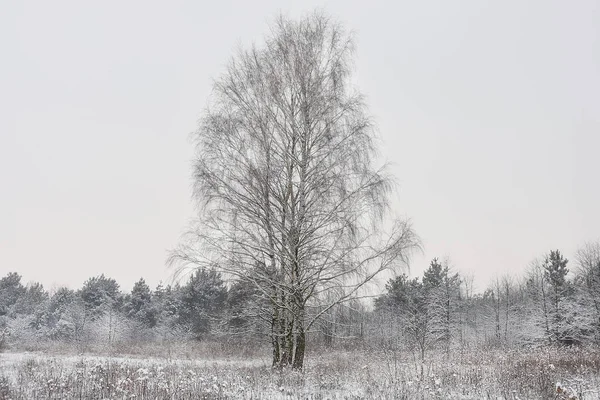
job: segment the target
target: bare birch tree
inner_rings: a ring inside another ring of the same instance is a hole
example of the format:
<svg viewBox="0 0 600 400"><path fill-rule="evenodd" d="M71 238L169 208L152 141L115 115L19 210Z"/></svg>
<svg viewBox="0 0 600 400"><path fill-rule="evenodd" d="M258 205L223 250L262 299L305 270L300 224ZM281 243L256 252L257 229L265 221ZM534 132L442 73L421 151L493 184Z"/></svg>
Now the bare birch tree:
<svg viewBox="0 0 600 400"><path fill-rule="evenodd" d="M263 46L239 51L229 64L227 71L214 85L213 96L196 132L195 197L198 203L199 221L171 257L171 262L214 267L231 276L253 283L271 304L271 334L274 366L303 367L307 332L320 317L337 304L356 298L383 271L403 265L411 249L419 243L407 222L387 219L391 181L384 168L375 169L376 145L373 127L362 96L350 86L354 44L351 36L325 16L315 13L297 22L280 17L274 24Z"/></svg>

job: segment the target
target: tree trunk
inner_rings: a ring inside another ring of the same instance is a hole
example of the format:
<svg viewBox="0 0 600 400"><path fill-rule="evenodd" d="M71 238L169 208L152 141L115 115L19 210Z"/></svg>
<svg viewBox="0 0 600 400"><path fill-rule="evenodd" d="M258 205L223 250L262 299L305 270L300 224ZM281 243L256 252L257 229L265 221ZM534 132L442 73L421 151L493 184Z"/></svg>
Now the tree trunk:
<svg viewBox="0 0 600 400"><path fill-rule="evenodd" d="M550 341L551 343L552 339L550 332L549 320L546 301L546 294L545 289L544 287L545 283L542 279L541 283L542 299L542 303L544 315L546 333L549 343Z"/></svg>
<svg viewBox="0 0 600 400"><path fill-rule="evenodd" d="M500 295L499 291L497 291L497 295L495 307L495 311L496 329L495 333L496 341L496 345L499 345L501 339L501 335L500 330L501 330L500 323Z"/></svg>
<svg viewBox="0 0 600 400"><path fill-rule="evenodd" d="M510 302L510 289L508 285L508 283L505 283L506 287L505 288L506 301L505 320L505 327L504 331L505 343L508 343L508 330L509 322Z"/></svg>
<svg viewBox="0 0 600 400"><path fill-rule="evenodd" d="M279 324L279 315L276 304L273 304L273 314L271 324L271 339L273 350L273 354L272 367L277 367L279 364L281 356L280 349L279 328L278 330Z"/></svg>
<svg viewBox="0 0 600 400"><path fill-rule="evenodd" d="M302 370L303 366L305 351L306 339L306 335L303 326L298 327L298 331L295 336L295 348L292 368L295 370Z"/></svg>

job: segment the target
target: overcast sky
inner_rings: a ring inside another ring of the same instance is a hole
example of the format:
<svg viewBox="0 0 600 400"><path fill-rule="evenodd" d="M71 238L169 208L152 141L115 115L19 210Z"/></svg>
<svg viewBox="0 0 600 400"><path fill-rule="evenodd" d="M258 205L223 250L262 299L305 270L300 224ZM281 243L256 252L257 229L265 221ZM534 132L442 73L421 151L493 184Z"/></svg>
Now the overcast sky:
<svg viewBox="0 0 600 400"><path fill-rule="evenodd" d="M212 79L218 77L237 46L261 40L271 20L280 12L295 18L318 6L357 34L356 82L368 100L383 143L382 156L393 164L400 191L394 202L395 212L411 218L424 243L424 254L413 259L412 274L419 274L433 257L449 257L455 269L473 274L480 290L496 275L521 273L533 258L558 247L569 259L583 242L600 239L600 0L555 1L363 1L146 1L2 1L0 5L0 276L15 270L27 281L40 281L48 288L64 285L79 287L86 278L103 273L114 278L127 290L142 276L153 286L171 275L164 262L194 212L190 198L192 148L189 139L209 95Z"/></svg>

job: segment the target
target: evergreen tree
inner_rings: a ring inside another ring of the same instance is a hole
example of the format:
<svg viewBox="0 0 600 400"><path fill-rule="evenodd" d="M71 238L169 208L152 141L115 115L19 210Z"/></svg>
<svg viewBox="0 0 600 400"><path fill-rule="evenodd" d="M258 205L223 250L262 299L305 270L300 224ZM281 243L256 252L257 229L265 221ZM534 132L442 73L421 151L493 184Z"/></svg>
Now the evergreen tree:
<svg viewBox="0 0 600 400"><path fill-rule="evenodd" d="M559 250L552 250L546 258L544 264L544 278L548 284L550 289L548 296L550 307L548 307L548 319L550 332L552 340L561 342L573 340L568 333L567 315L565 314L566 298L570 287L568 284L566 277L569 271L567 267L568 260L563 257Z"/></svg>
<svg viewBox="0 0 600 400"><path fill-rule="evenodd" d="M157 321L157 311L153 301L152 293L150 288L142 277L138 282L135 283L130 295L126 301L125 308L127 317L142 324L143 326L151 328L155 326Z"/></svg>
<svg viewBox="0 0 600 400"><path fill-rule="evenodd" d="M551 251L550 252L546 259L544 267L545 269L544 274L556 294L557 299L560 293L565 291L567 284L566 277L569 271L567 267L568 260L563 257L559 250Z"/></svg>
<svg viewBox="0 0 600 400"><path fill-rule="evenodd" d="M11 311L13 306L26 291L26 288L21 283L21 277L18 273L12 272L0 279L0 316L9 314Z"/></svg>
<svg viewBox="0 0 600 400"><path fill-rule="evenodd" d="M36 283L29 284L18 298L13 307L14 312L19 314L28 315L32 314L41 309L41 307L45 306L45 302L49 299L49 295L44 289L42 284L35 282Z"/></svg>
<svg viewBox="0 0 600 400"><path fill-rule="evenodd" d="M461 282L460 277L457 273L452 274L448 265L442 265L436 257L431 262L428 268L424 273L423 282L424 288L426 292L429 316L433 331L440 341L444 342L446 346L446 353L449 354L453 328L455 324L452 318L457 308L460 295L460 286Z"/></svg>
<svg viewBox="0 0 600 400"><path fill-rule="evenodd" d="M255 324L262 319L256 317L262 314L263 311L268 309L268 301L255 285L253 285L246 281L240 280L236 280L232 284L227 293L227 298L226 302L227 310L227 323L228 327L232 332L241 331L247 332L255 328Z"/></svg>
<svg viewBox="0 0 600 400"><path fill-rule="evenodd" d="M202 268L197 270L191 275L189 280L186 285L181 288L181 307L179 311L179 319L181 324L189 327L195 336L199 338L211 332L213 325L218 314L223 311L227 294L226 288L220 274L214 270L207 270Z"/></svg>
<svg viewBox="0 0 600 400"><path fill-rule="evenodd" d="M75 304L82 301L73 290L63 287L57 290L49 299L45 313L45 324L48 331L48 336L53 339L70 339L76 330L75 324L71 314L75 306Z"/></svg>
<svg viewBox="0 0 600 400"><path fill-rule="evenodd" d="M423 280L423 284L427 290L438 288L442 286L446 273L445 269L439 261L438 258L434 258L431 262L428 268L424 271Z"/></svg>
<svg viewBox="0 0 600 400"><path fill-rule="evenodd" d="M84 284L80 291L80 295L84 303L86 314L92 319L96 319L108 311L115 311L119 309L122 301L122 296L119 289L119 285L114 279L105 277L103 273L101 276L89 278Z"/></svg>
<svg viewBox="0 0 600 400"><path fill-rule="evenodd" d="M44 314L46 309L49 296L40 283L32 283L27 286L22 294L13 306L13 313L29 317L30 321L29 324L32 329L39 329L43 324Z"/></svg>

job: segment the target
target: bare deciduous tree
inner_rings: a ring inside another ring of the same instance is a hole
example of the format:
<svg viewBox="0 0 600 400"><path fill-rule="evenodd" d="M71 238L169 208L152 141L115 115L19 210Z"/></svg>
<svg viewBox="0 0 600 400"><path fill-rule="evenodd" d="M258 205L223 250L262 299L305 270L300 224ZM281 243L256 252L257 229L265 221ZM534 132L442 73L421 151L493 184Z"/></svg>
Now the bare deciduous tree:
<svg viewBox="0 0 600 400"><path fill-rule="evenodd" d="M350 86L353 40L340 26L317 12L297 22L280 17L275 23L263 46L240 51L230 63L226 73L214 84L214 96L195 134L197 153L194 178L200 218L179 248L172 254L171 262L215 267L227 274L253 283L271 304L271 336L273 347L273 365L302 368L307 332L319 318L335 305L363 294L366 287L381 272L404 264L411 249L418 245L418 240L407 222L386 220L392 184L384 168L375 168L376 147L372 123L367 114L363 97Z"/></svg>
<svg viewBox="0 0 600 400"><path fill-rule="evenodd" d="M588 304L593 304L593 311L595 321L593 329L596 343L600 343L600 241L587 243L576 252L576 260L578 267L577 274L584 284L583 289L586 296L589 299Z"/></svg>

